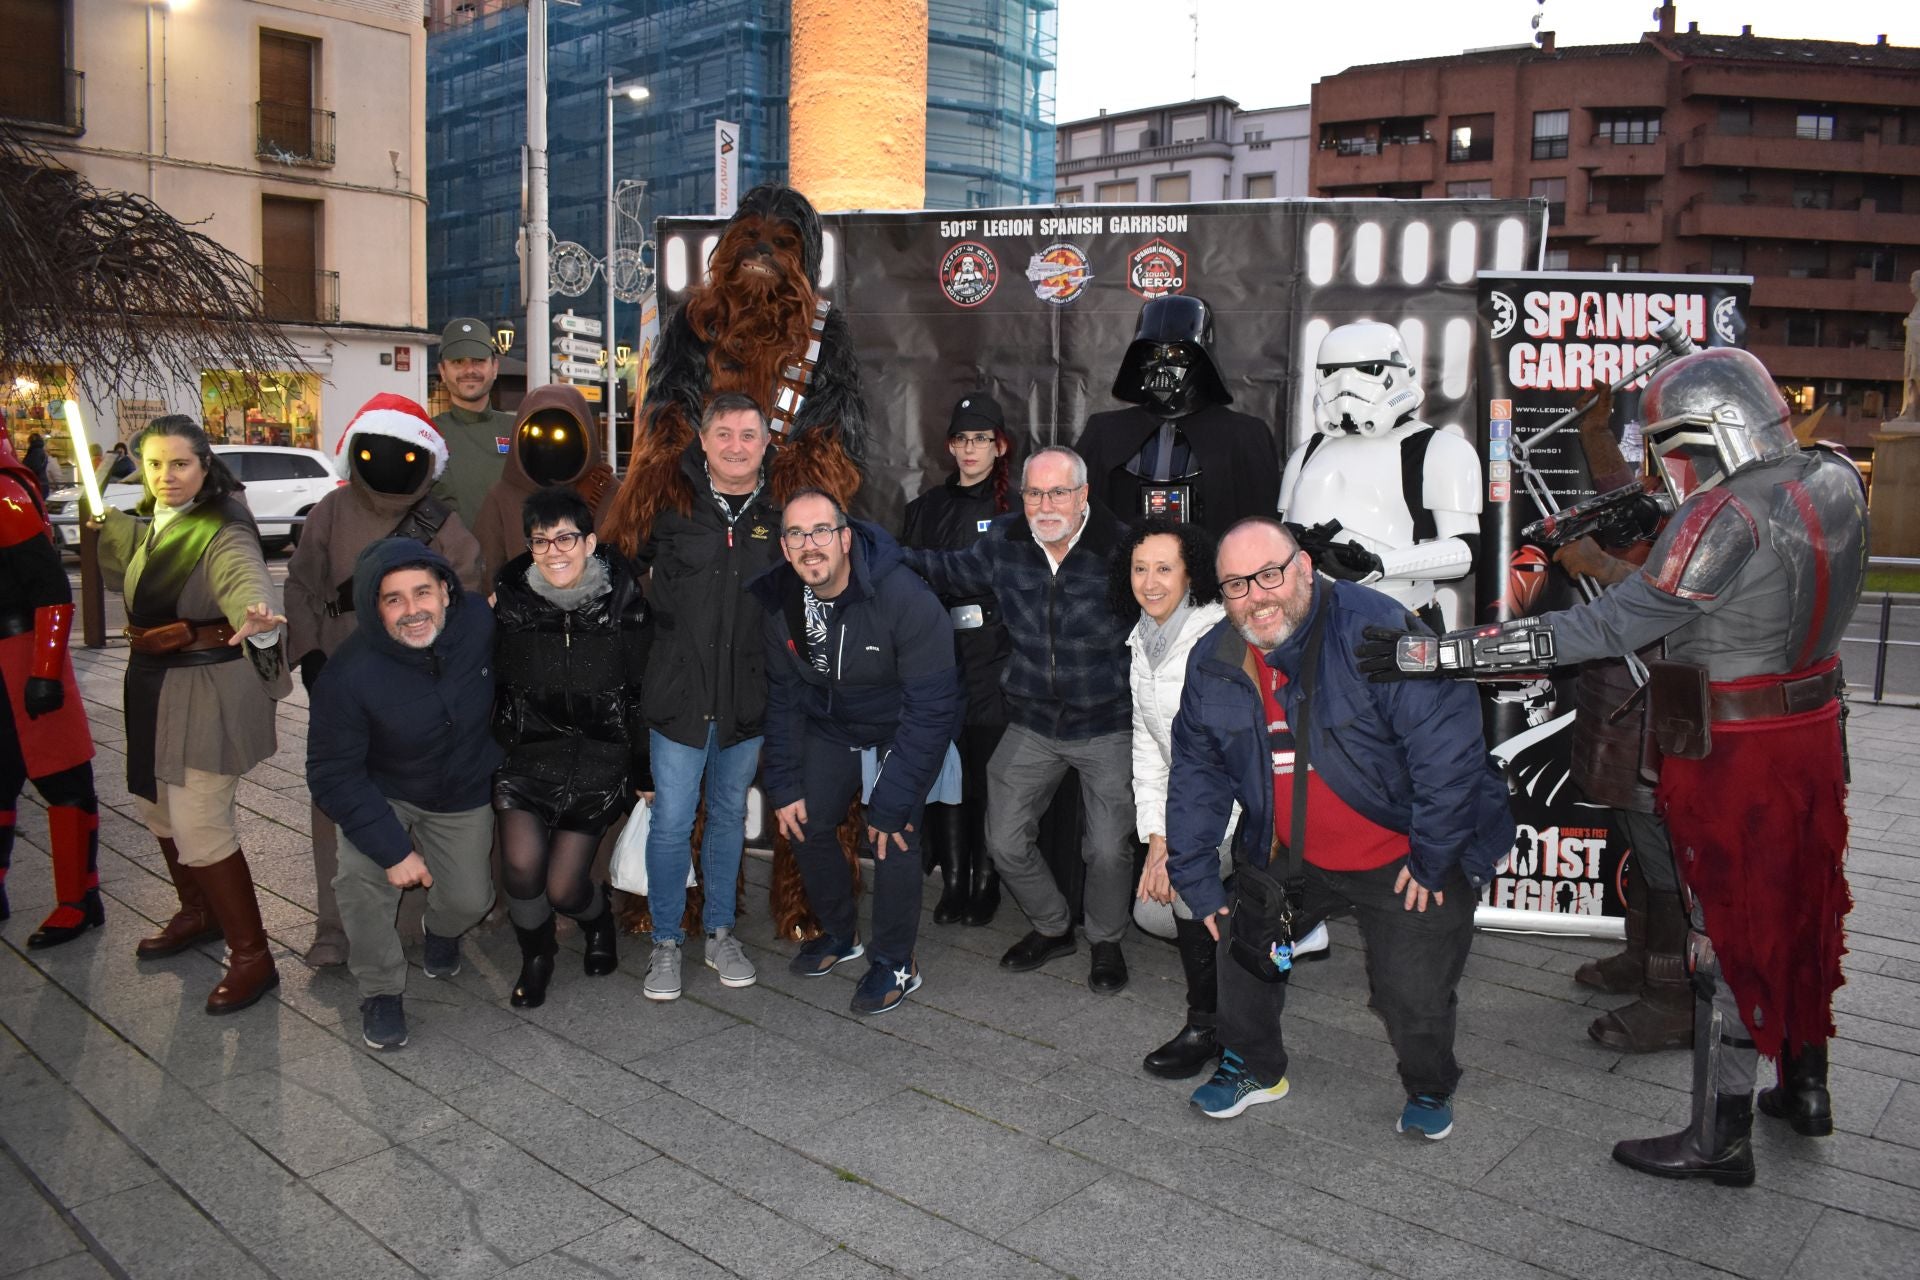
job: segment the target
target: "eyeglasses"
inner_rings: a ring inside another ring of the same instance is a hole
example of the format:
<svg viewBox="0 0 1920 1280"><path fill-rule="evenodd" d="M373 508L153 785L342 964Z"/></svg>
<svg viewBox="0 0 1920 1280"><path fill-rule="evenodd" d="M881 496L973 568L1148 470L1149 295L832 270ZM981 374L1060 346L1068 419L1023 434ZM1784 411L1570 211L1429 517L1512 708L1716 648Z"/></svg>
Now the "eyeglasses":
<svg viewBox="0 0 1920 1280"><path fill-rule="evenodd" d="M990 448L996 443L996 435L991 432L982 432L978 433L965 433L949 436L948 442L950 446L985 448Z"/></svg>
<svg viewBox="0 0 1920 1280"><path fill-rule="evenodd" d="M786 547L797 550L809 545L824 546L828 544L835 533L848 527L844 524L817 526L810 530L804 530L797 528L789 528L783 531L782 540Z"/></svg>
<svg viewBox="0 0 1920 1280"><path fill-rule="evenodd" d="M1275 590L1284 584L1286 570L1301 553L1297 547L1295 551L1280 565L1264 567L1252 574L1221 579L1219 584L1222 596L1231 599L1238 599L1247 595L1252 586L1256 584L1265 590Z"/></svg>
<svg viewBox="0 0 1920 1280"><path fill-rule="evenodd" d="M542 555L550 552L569 553L588 535L575 531L552 536L535 536L530 538L527 544L531 552L536 555Z"/></svg>
<svg viewBox="0 0 1920 1280"><path fill-rule="evenodd" d="M1045 489L1031 488L1024 488L1019 492L1023 502L1029 505L1039 505L1046 501L1059 506L1085 486L1077 485L1069 487L1057 487Z"/></svg>

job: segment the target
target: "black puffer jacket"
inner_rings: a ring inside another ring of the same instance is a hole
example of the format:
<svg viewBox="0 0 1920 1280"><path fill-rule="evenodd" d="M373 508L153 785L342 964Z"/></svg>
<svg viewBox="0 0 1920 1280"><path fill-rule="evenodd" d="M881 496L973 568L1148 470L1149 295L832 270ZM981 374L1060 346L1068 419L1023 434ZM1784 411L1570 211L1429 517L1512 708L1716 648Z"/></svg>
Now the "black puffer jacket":
<svg viewBox="0 0 1920 1280"><path fill-rule="evenodd" d="M978 595L941 595L942 603L950 609L966 605L979 605L986 622L983 627L955 631L956 658L961 666L966 697L965 724L979 726L1005 725L1008 717L1001 682L1012 647L995 598L991 592ZM987 531L997 513L991 477L972 485L961 484L956 473L940 486L924 493L907 505L900 545L925 550L959 550L970 546Z"/></svg>
<svg viewBox="0 0 1920 1280"><path fill-rule="evenodd" d="M693 439L682 456L681 467L695 494L689 516L672 509L662 511L637 559L652 572L648 594L654 617L654 644L648 660L643 707L648 726L676 743L704 749L710 724L718 730L718 745L724 749L761 734L767 704L760 608L746 597L747 582L781 559L777 512L765 488L728 524L712 494L699 439Z"/></svg>
<svg viewBox="0 0 1920 1280"><path fill-rule="evenodd" d="M610 590L565 611L528 584L531 556L523 553L500 570L495 579L497 693L493 735L508 751L496 780L558 812L579 816L602 816L624 805L634 789L648 789L645 725L639 714L641 682L651 638L650 613L632 564L603 545L593 555L609 570Z"/></svg>

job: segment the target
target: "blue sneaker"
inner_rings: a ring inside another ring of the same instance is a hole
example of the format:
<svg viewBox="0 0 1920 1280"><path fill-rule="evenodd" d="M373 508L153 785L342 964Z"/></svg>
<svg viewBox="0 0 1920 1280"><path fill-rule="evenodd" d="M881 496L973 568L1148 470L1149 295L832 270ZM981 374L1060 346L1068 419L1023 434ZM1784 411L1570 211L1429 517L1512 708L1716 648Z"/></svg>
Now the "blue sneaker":
<svg viewBox="0 0 1920 1280"><path fill-rule="evenodd" d="M857 987L850 1004L851 1011L865 1015L878 1015L897 1007L907 995L918 989L922 984L916 961L909 959L905 965L896 968L876 959Z"/></svg>
<svg viewBox="0 0 1920 1280"><path fill-rule="evenodd" d="M859 958L865 954L863 945L856 939L849 942L844 942L824 933L805 943L789 963L789 972L797 976L820 977L827 975L838 965Z"/></svg>
<svg viewBox="0 0 1920 1280"><path fill-rule="evenodd" d="M363 1000L360 1007L363 1018L363 1041L370 1048L377 1050L398 1049L406 1046L409 1039L401 995L376 995Z"/></svg>
<svg viewBox="0 0 1920 1280"><path fill-rule="evenodd" d="M1421 1136L1429 1140L1437 1141L1449 1136L1453 1126L1453 1115L1450 1097L1431 1094L1420 1094L1409 1098L1396 1125L1396 1132Z"/></svg>
<svg viewBox="0 0 1920 1280"><path fill-rule="evenodd" d="M462 966L459 936L443 937L429 931L425 933L424 945L423 970L427 977L435 979L448 979L458 974Z"/></svg>
<svg viewBox="0 0 1920 1280"><path fill-rule="evenodd" d="M1190 1102L1208 1116L1223 1119L1236 1117L1252 1106L1281 1099L1287 1095L1290 1086L1284 1076L1272 1083L1265 1082L1248 1072L1243 1059L1235 1051L1227 1050L1210 1080L1192 1093Z"/></svg>

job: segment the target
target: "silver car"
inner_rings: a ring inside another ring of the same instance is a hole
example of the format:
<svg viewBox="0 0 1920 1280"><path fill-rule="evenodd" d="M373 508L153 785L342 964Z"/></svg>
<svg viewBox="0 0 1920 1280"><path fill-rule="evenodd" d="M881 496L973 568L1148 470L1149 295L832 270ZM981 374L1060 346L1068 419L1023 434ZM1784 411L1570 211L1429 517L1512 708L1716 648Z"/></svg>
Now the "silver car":
<svg viewBox="0 0 1920 1280"><path fill-rule="evenodd" d="M326 454L312 449L280 446L215 444L212 449L245 486L243 497L258 522L263 547L272 552L297 543L301 525L273 517L304 516L328 493L346 482L336 475ZM113 483L102 487L102 502L121 511L133 512L145 492L139 483ZM83 497L77 485L56 490L48 499L51 515L77 518L82 515ZM77 554L80 531L77 523L56 523L56 528L64 546Z"/></svg>

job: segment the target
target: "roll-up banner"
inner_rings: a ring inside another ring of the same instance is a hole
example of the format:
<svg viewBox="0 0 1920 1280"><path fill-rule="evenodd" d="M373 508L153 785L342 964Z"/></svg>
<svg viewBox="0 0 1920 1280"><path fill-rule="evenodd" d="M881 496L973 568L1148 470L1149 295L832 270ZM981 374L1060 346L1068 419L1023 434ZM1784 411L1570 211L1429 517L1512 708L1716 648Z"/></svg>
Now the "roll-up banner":
<svg viewBox="0 0 1920 1280"><path fill-rule="evenodd" d="M1487 484L1476 589L1482 623L1545 613L1578 603L1575 585L1542 551L1521 541L1520 531L1544 514L1528 496L1517 473L1516 449L1605 386L1613 385L1663 350L1655 332L1676 319L1695 347L1744 346L1751 281L1749 277L1557 272L1488 272L1479 275L1478 416L1473 433L1481 448ZM1542 681L1489 687L1485 696L1487 739L1509 780L1517 824L1514 850L1483 893L1481 921L1582 933L1588 920L1624 914L1622 887L1629 848L1606 809L1589 802L1570 775L1572 671L1561 671ZM1561 508L1594 494L1594 486L1577 431L1569 427L1541 445L1530 461ZM1640 401L1644 377L1614 394L1610 426L1628 464L1642 464Z"/></svg>

